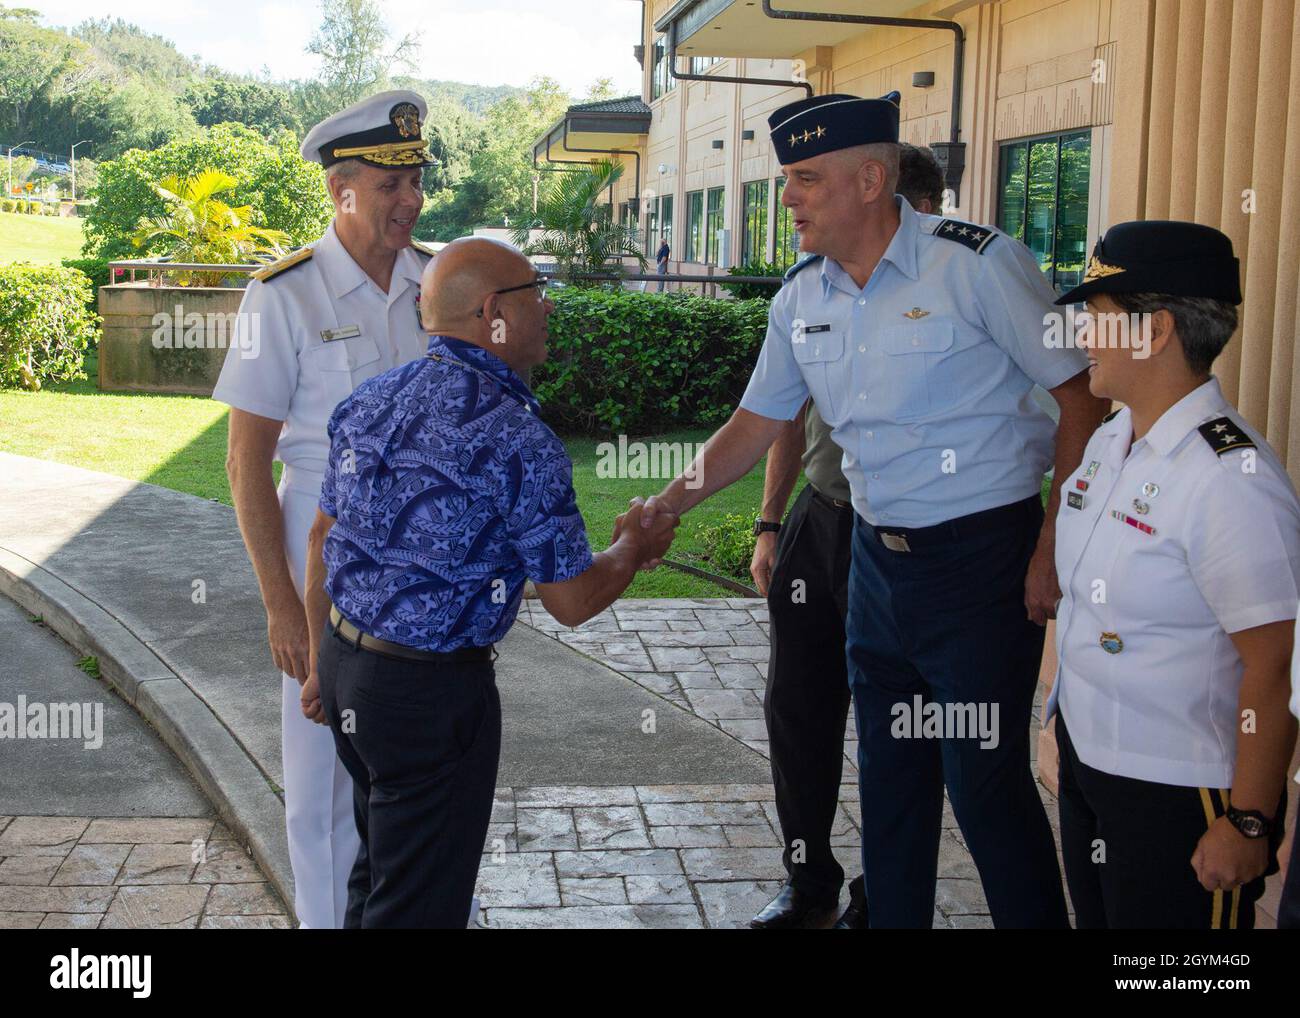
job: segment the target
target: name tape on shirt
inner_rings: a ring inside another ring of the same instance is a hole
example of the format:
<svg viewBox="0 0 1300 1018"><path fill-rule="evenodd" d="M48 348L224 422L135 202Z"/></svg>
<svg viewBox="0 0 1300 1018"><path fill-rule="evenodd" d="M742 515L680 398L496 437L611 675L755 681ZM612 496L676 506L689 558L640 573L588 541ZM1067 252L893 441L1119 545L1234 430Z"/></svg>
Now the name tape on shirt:
<svg viewBox="0 0 1300 1018"><path fill-rule="evenodd" d="M350 325L341 327L337 329L330 329L322 330L320 334L323 341L328 342L357 337L361 335L361 328L357 325Z"/></svg>

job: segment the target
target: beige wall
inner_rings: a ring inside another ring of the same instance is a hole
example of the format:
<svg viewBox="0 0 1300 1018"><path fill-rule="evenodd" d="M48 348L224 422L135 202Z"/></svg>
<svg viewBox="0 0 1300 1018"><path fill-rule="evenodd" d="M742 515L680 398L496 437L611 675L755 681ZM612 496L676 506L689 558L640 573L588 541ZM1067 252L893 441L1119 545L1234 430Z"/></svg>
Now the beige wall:
<svg viewBox="0 0 1300 1018"><path fill-rule="evenodd" d="M1112 174L1116 183L1109 197L1108 219L1184 218L1218 227L1231 237L1242 263L1244 302L1239 332L1215 366L1227 395L1268 438L1286 462L1293 480L1300 482L1300 409L1296 405L1294 342L1299 328L1297 294L1300 284L1300 194L1284 185L1284 169L1300 161L1300 11L1295 3L1258 0L1128 0L1118 6L1121 46Z"/></svg>
<svg viewBox="0 0 1300 1018"><path fill-rule="evenodd" d="M742 186L745 181L774 178L781 173L767 136L766 117L772 110L805 94L801 88L733 84L714 81L677 81L669 92L652 102L653 48L656 38L652 24L668 10L673 0L653 0L645 4L643 98L652 106L652 122L646 145L646 189L656 195L674 195L673 270L694 271L692 265L678 265L685 224L685 194L694 190L725 187L725 223L731 234L731 263L739 261L743 219ZM707 73L732 76L791 79L793 64L788 60L727 58L712 66ZM743 130L754 130L754 140L742 141ZM724 149L716 150L710 145L715 138L723 140ZM682 56L678 67L688 69L688 59ZM773 187L769 186L769 209L774 201ZM657 172L661 163L670 169L662 175ZM774 218L769 212L769 233Z"/></svg>

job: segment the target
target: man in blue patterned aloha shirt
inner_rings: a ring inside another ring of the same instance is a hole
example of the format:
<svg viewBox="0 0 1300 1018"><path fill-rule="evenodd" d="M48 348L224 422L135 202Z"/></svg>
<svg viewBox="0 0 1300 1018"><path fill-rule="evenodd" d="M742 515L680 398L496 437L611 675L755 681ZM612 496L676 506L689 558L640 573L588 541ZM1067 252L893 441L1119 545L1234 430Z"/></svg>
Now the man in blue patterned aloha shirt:
<svg viewBox="0 0 1300 1018"><path fill-rule="evenodd" d="M303 714L331 728L339 754L355 785L355 814L362 845L349 885L346 927L465 927L491 811L500 747L501 706L494 682L494 646L515 620L526 579L533 580L545 608L562 623L575 626L603 610L627 587L639 567L665 554L677 521L641 528L639 504L618 520L610 549L592 555L573 489L570 461L561 442L540 419L537 401L520 375L546 359L547 317L555 306L544 297L545 282L515 247L483 238L464 238L446 247L422 279L421 315L430 337L427 356L364 382L336 408L329 423L330 457L309 542L307 609L312 638L311 676L302 689Z"/></svg>

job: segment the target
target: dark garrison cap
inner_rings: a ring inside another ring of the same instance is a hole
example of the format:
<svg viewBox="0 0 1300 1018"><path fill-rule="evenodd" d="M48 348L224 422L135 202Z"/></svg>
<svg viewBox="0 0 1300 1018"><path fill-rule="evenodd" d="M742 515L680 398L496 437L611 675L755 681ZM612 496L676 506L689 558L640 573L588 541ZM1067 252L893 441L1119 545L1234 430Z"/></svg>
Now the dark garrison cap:
<svg viewBox="0 0 1300 1018"><path fill-rule="evenodd" d="M1097 294L1118 293L1149 293L1214 299L1236 305L1241 303L1239 260L1234 256L1231 239L1214 228L1192 222L1152 220L1120 223L1113 226L1098 240L1081 284L1054 301L1058 305L1077 303Z"/></svg>
<svg viewBox="0 0 1300 1018"><path fill-rule="evenodd" d="M898 143L900 93L894 91L878 99L866 99L846 94L833 94L811 97L780 107L769 116L768 121L772 139L780 164L785 165L849 147L880 142Z"/></svg>

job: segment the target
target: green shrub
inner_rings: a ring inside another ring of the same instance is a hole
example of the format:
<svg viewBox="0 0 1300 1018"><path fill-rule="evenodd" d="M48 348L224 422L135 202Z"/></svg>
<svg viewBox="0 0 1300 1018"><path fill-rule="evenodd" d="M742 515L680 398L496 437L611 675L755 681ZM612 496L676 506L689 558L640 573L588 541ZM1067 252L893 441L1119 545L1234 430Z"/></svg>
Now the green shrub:
<svg viewBox="0 0 1300 1018"><path fill-rule="evenodd" d="M750 583L752 579L749 570L756 543L753 533L754 517L728 512L719 524L699 528L695 537L699 545L707 550L699 556L708 563L712 571Z"/></svg>
<svg viewBox="0 0 1300 1018"><path fill-rule="evenodd" d="M654 294L613 290L566 288L554 293L556 309L549 321L549 360L532 371L532 384L548 421L558 429L593 434L649 434L671 428L718 425L730 416L744 392L765 333L768 307L765 301L726 301L689 294Z"/></svg>
<svg viewBox="0 0 1300 1018"><path fill-rule="evenodd" d="M762 299L769 302L778 290L780 284L769 285L748 283L731 283L721 282L720 285L738 300ZM779 279L784 273L776 263L756 259L744 264L728 268L728 274L734 276L771 276Z"/></svg>
<svg viewBox="0 0 1300 1018"><path fill-rule="evenodd" d="M29 214L39 214L40 210L40 202L33 200L27 201L25 211Z"/></svg>
<svg viewBox="0 0 1300 1018"><path fill-rule="evenodd" d="M0 387L40 388L43 383L83 377L82 369L85 352L95 335L99 318L87 308L91 297L89 279L80 271L64 267L8 265L0 267Z"/></svg>
<svg viewBox="0 0 1300 1018"><path fill-rule="evenodd" d="M12 198L0 198L0 212L4 212L11 213L15 211L15 202Z"/></svg>
<svg viewBox="0 0 1300 1018"><path fill-rule="evenodd" d="M87 306L93 313L98 314L99 307L98 303L99 287L110 284L110 275L108 267L108 259L100 258L75 258L62 260L61 264L65 267L79 271L88 278L91 290L91 299Z"/></svg>
<svg viewBox="0 0 1300 1018"><path fill-rule="evenodd" d="M193 136L174 140L150 150L131 149L115 159L98 164L94 204L83 208L83 254L114 258L136 258L164 254L168 244L162 237L138 250L130 240L144 219L165 215L167 204L153 185L171 175L194 175L205 169L218 169L238 180L229 204L253 206L255 226L287 232L295 246L318 240L334 214L320 165L303 161L298 152L298 142L290 131L282 131L269 140L241 124L228 123L201 130Z"/></svg>

